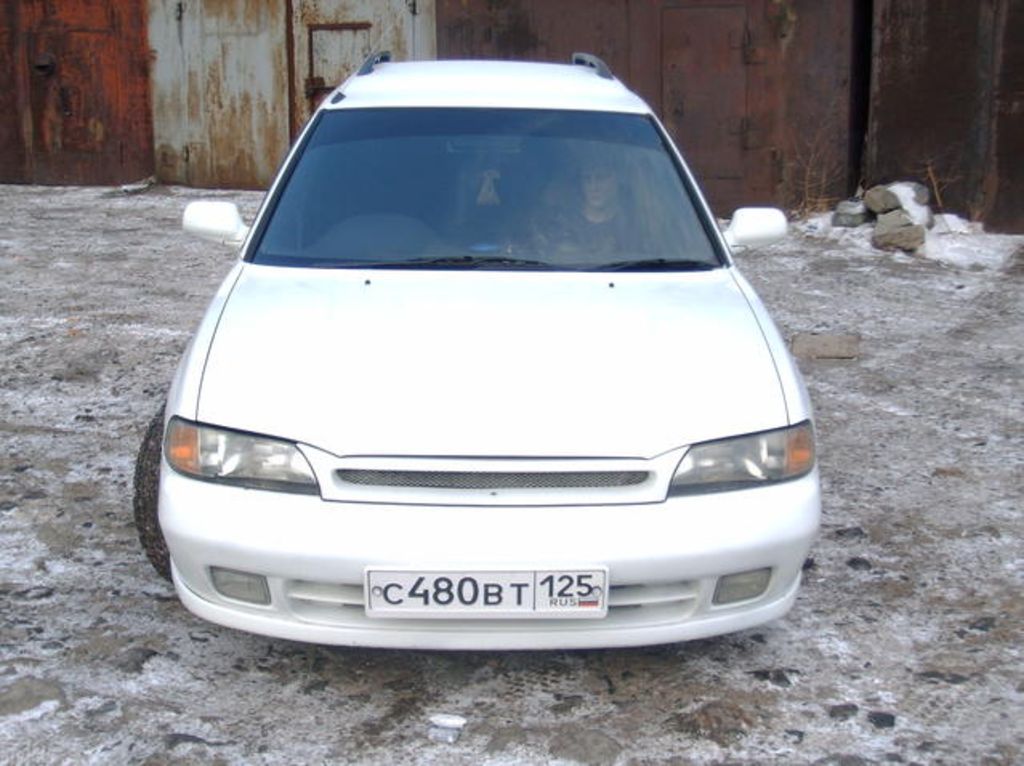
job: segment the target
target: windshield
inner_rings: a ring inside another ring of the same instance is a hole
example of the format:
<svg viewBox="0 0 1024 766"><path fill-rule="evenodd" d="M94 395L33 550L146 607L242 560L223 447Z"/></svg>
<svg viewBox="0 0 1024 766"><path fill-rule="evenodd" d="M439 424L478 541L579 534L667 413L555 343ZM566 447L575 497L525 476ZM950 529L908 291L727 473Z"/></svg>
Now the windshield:
<svg viewBox="0 0 1024 766"><path fill-rule="evenodd" d="M262 264L343 268L510 268L581 270L676 270L717 267L720 262L675 165L652 120L642 115L568 111L491 109L354 109L322 112L275 202L250 260Z"/></svg>

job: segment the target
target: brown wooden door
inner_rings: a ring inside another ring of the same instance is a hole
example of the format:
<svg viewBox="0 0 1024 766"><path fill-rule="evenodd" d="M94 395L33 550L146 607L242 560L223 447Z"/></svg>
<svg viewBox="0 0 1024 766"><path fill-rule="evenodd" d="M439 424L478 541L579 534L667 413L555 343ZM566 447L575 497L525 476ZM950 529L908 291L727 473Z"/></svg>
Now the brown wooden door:
<svg viewBox="0 0 1024 766"><path fill-rule="evenodd" d="M114 184L141 179L153 173L152 130L150 112L145 15L142 0L115 3L108 0L23 0L1 17L0 44L5 41L15 80L13 103L16 125L5 112L0 133L5 160L0 166L0 181L51 184Z"/></svg>

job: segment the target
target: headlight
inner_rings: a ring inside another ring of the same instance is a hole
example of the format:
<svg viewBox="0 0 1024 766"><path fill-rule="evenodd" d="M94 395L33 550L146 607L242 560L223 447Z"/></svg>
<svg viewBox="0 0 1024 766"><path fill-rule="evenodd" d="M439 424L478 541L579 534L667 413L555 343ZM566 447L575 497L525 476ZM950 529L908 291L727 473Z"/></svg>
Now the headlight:
<svg viewBox="0 0 1024 766"><path fill-rule="evenodd" d="M697 444L690 448L678 466L670 486L670 494L685 494L747 488L755 485L781 481L806 475L813 469L815 461L814 434L809 421L791 427L738 437Z"/></svg>
<svg viewBox="0 0 1024 766"><path fill-rule="evenodd" d="M294 444L284 441L192 423L175 417L168 424L164 448L167 461L176 471L192 477L260 489L311 494L317 494L319 490L315 477L307 461Z"/></svg>

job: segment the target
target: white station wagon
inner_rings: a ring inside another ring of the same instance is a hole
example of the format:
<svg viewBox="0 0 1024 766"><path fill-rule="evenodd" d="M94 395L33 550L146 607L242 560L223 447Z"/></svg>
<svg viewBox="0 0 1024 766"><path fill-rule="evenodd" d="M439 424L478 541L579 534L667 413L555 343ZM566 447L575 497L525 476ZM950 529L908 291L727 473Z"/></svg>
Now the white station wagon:
<svg viewBox="0 0 1024 766"><path fill-rule="evenodd" d="M148 430L137 462L136 518L144 548L188 609L211 622L270 636L327 644L446 649L532 649L623 646L677 641L741 630L781 616L794 604L803 562L819 525L820 499L809 398L779 333L731 259L730 246L757 246L785 235L785 217L774 209L741 208L721 233L684 162L649 107L592 56L577 53L567 65L495 62L392 63L380 53L323 102L293 148L250 229L230 202L193 202L184 213L185 230L242 248L182 359L165 405Z"/></svg>

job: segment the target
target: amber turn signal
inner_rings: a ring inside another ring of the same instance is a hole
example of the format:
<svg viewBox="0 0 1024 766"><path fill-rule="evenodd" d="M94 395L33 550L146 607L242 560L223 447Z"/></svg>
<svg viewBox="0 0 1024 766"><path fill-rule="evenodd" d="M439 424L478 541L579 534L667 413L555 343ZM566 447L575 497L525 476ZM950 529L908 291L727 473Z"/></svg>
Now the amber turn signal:
<svg viewBox="0 0 1024 766"><path fill-rule="evenodd" d="M170 421L165 444L165 452L168 463L177 470L189 474L200 474L200 458L199 429L194 425L175 418Z"/></svg>
<svg viewBox="0 0 1024 766"><path fill-rule="evenodd" d="M802 475L810 471L815 461L815 449L813 429L810 423L806 423L787 431L786 467L785 476L791 476Z"/></svg>

